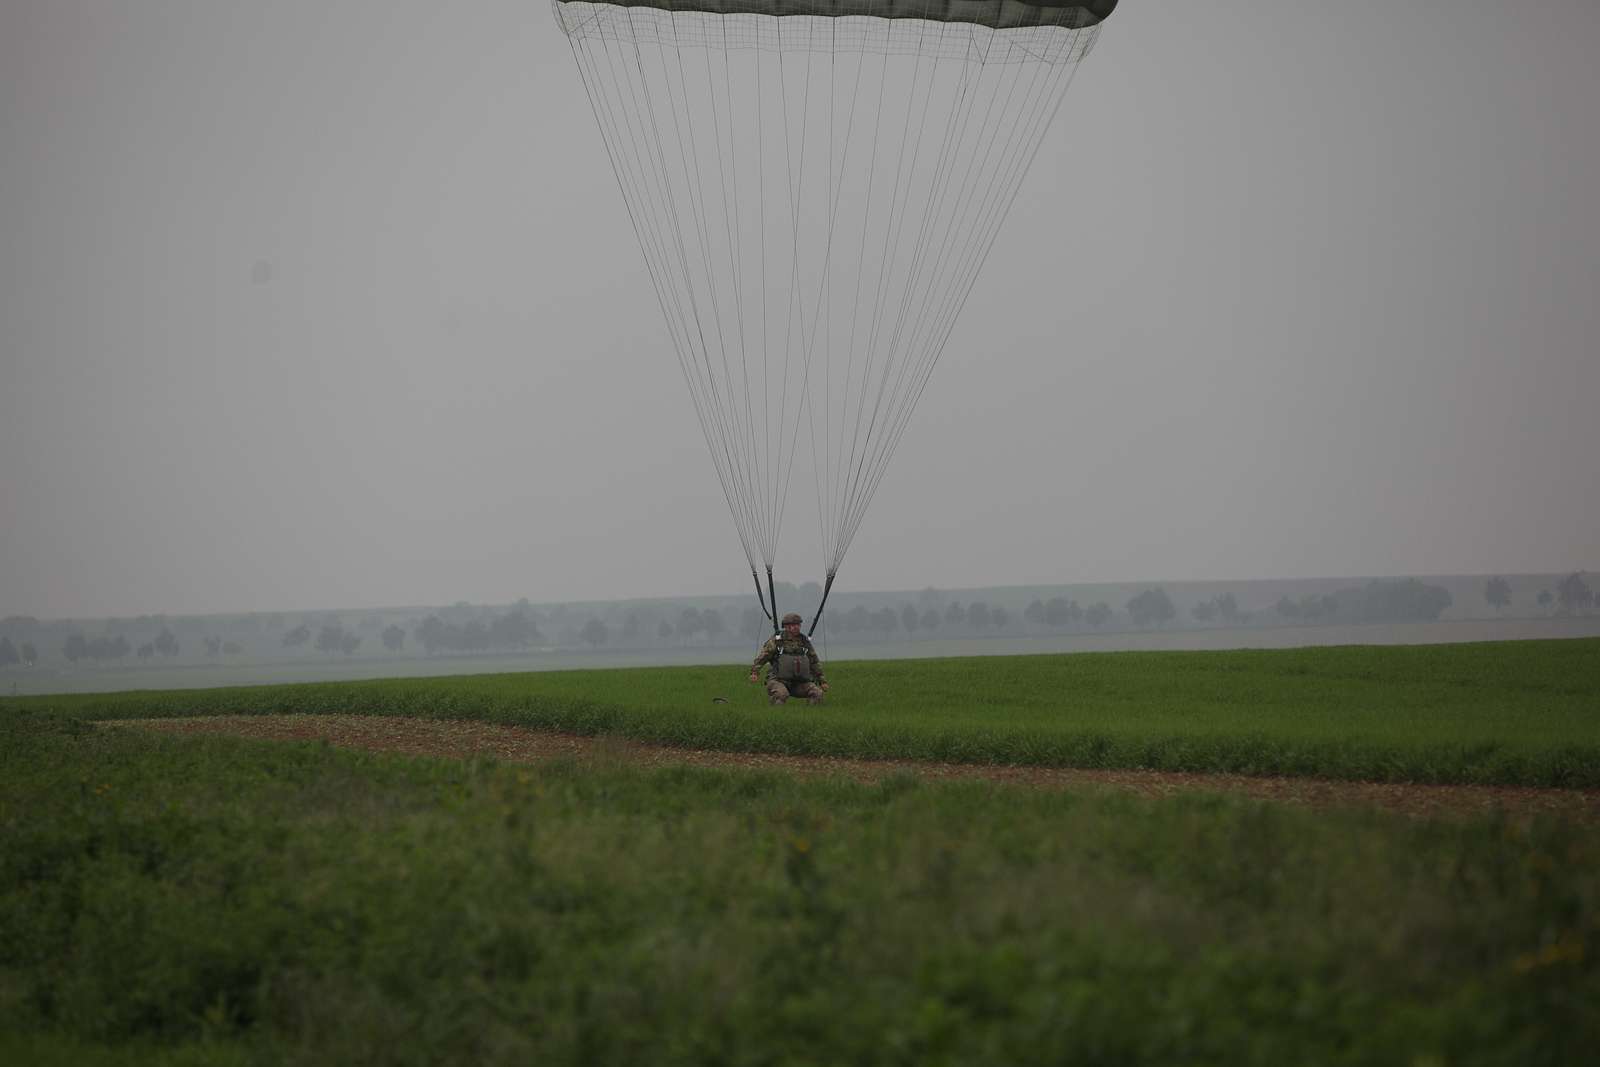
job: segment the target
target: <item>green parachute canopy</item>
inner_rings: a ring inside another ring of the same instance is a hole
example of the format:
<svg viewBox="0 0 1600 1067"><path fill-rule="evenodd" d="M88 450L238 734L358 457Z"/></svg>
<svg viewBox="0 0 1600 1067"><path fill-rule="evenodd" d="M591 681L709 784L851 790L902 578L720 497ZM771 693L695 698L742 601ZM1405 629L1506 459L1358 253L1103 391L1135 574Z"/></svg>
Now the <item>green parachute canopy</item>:
<svg viewBox="0 0 1600 1067"><path fill-rule="evenodd" d="M864 17L890 19L915 19L937 22L965 22L997 29L1041 25L1081 28L1102 22L1115 8L1118 0L1097 0L1085 3L1028 2L1024 0L603 0L611 6L653 8L669 12L700 13L721 15L750 14L769 16ZM555 0L559 7L567 0Z"/></svg>
<svg viewBox="0 0 1600 1067"><path fill-rule="evenodd" d="M765 568L768 598L786 516L802 517L794 532L813 530L826 596L1046 132L1117 0L1070 3L973 0L553 0L556 19L567 35L750 569L760 596ZM1074 197L1069 178L1052 199L1070 211ZM777 605L762 599L776 626Z"/></svg>

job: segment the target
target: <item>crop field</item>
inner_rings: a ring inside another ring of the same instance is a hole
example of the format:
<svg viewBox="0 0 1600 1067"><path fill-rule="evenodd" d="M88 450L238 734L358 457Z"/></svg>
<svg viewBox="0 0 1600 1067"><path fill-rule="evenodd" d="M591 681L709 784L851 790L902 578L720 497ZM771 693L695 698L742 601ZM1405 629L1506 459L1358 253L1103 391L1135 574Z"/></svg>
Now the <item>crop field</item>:
<svg viewBox="0 0 1600 1067"><path fill-rule="evenodd" d="M1355 806L1310 809L1200 789L1155 798L1098 787L1049 789L893 773L875 782L595 758L522 763L350 751L322 744L108 729L93 720L291 713L466 719L729 751L1600 789L1600 640L1475 645L1055 656L837 664L829 704L770 709L736 667L557 673L0 700L0 1061L11 1063L1251 1063L1556 1064L1582 1062L1600 1042L1600 837L1592 820L1495 812L1425 819Z"/></svg>
<svg viewBox="0 0 1600 1067"><path fill-rule="evenodd" d="M828 668L833 691L826 707L768 709L762 689L746 682L741 667L720 666L482 675L219 689L17 698L9 706L101 719L225 714L352 713L475 719L724 750L1007 764L1292 775L1369 780L1600 788L1600 639L1435 646L1362 646L1264 651L1116 653L841 663Z"/></svg>

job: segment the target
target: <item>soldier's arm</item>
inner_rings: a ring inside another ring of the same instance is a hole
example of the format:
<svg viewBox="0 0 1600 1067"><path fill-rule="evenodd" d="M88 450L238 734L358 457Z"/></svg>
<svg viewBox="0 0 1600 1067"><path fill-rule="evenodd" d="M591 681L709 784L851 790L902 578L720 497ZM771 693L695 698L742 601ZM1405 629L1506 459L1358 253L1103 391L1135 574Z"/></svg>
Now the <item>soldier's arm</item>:
<svg viewBox="0 0 1600 1067"><path fill-rule="evenodd" d="M751 668L751 674L755 673L773 658L776 652L776 638L769 638L764 644L753 662Z"/></svg>

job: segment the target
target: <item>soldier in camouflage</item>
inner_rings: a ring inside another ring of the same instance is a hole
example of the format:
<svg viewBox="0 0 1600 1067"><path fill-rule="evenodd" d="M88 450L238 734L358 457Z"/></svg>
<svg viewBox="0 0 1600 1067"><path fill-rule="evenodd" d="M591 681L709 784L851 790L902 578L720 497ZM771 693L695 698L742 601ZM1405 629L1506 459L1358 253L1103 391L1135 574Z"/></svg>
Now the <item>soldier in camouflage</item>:
<svg viewBox="0 0 1600 1067"><path fill-rule="evenodd" d="M753 663L749 676L751 683L759 681L759 671L763 665L768 665L766 687L770 705L782 705L793 695L806 698L811 705L821 704L829 687L823 674L819 659L811 642L801 631L802 617L795 612L782 617L782 633L767 640Z"/></svg>

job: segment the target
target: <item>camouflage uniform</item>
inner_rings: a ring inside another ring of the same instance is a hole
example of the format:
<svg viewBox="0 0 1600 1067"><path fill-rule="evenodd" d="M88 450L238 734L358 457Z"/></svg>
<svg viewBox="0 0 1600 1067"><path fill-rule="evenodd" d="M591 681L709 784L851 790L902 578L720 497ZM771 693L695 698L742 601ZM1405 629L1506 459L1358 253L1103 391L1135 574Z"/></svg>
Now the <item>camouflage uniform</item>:
<svg viewBox="0 0 1600 1067"><path fill-rule="evenodd" d="M803 633L793 636L778 634L768 639L753 662L751 674L755 674L764 665L768 665L766 688L771 704L783 704L791 695L804 697L812 704L821 704L825 696L820 686L826 682L817 654L809 639ZM809 666L810 679L782 678L777 676L780 656L805 656Z"/></svg>

